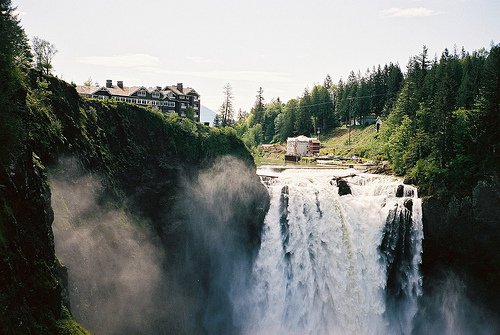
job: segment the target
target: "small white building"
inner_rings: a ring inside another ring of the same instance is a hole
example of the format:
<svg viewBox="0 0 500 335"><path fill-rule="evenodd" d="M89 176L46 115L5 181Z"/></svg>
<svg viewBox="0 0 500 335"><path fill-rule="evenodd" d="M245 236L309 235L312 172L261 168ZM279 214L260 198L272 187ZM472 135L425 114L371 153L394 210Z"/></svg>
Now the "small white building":
<svg viewBox="0 0 500 335"><path fill-rule="evenodd" d="M287 139L287 151L286 155L298 157L314 155L315 154L319 154L320 145L320 141L315 138L310 138L302 135L300 136Z"/></svg>

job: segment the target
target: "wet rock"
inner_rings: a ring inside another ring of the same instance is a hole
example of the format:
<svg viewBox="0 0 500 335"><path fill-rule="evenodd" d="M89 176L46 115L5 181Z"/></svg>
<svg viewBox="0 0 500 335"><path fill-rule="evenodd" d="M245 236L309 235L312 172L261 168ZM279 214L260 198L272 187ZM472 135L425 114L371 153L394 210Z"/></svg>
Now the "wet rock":
<svg viewBox="0 0 500 335"><path fill-rule="evenodd" d="M398 185L396 193L396 197L403 197L404 193L404 185Z"/></svg>
<svg viewBox="0 0 500 335"><path fill-rule="evenodd" d="M346 181L342 179L337 179L336 182L338 188L338 192L340 196L346 195L348 194L352 194L351 191L351 190L347 182L348 181Z"/></svg>
<svg viewBox="0 0 500 335"><path fill-rule="evenodd" d="M412 199L406 199L404 202L404 207L410 211L410 212L412 211L413 203Z"/></svg>

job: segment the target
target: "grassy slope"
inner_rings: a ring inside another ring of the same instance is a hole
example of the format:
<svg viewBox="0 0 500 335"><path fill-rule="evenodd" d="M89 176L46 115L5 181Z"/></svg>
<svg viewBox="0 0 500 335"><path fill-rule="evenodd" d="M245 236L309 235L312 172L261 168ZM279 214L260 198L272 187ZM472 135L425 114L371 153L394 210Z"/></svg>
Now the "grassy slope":
<svg viewBox="0 0 500 335"><path fill-rule="evenodd" d="M322 145L321 154L331 154L349 157L355 155L367 159L380 160L384 159L384 143L381 138L381 133L377 133L375 124L365 127L359 126L351 127L350 136L348 128L344 126L336 129L321 139Z"/></svg>
<svg viewBox="0 0 500 335"><path fill-rule="evenodd" d="M328 134L322 135L320 139L322 146L320 153L322 155L337 155L345 157L349 157L356 156L360 157L364 160L370 160L379 161L387 159L384 150L385 144L382 139L381 132L377 134L375 125L371 125L366 127L360 126L351 127L350 134L348 128L344 126L337 128ZM272 150L265 150L261 148L258 150L254 150L255 161L259 164L279 164L284 162L284 152L278 153ZM311 164L307 161L303 161L299 164ZM286 144L283 144L283 150L286 150Z"/></svg>

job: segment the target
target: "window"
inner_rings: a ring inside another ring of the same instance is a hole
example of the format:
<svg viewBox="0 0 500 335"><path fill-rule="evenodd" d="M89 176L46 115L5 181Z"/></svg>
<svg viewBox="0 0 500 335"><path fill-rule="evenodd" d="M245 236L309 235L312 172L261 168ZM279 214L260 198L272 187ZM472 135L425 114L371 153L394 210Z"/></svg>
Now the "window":
<svg viewBox="0 0 500 335"><path fill-rule="evenodd" d="M160 97L160 93L158 92L153 92L152 95L153 98L159 98Z"/></svg>
<svg viewBox="0 0 500 335"><path fill-rule="evenodd" d="M145 90L141 90L137 92L137 95L140 96L144 97L146 96L146 92Z"/></svg>

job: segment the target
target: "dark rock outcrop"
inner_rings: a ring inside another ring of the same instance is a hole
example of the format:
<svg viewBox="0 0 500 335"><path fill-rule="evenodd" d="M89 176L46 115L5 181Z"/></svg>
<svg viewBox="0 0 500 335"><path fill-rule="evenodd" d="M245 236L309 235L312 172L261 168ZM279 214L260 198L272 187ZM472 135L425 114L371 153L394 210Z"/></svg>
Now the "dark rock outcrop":
<svg viewBox="0 0 500 335"><path fill-rule="evenodd" d="M409 267L412 260L412 240L411 236L412 232L412 211L406 206L401 206L396 204L394 208L390 210L386 222L382 241L379 249L385 260L387 268L387 289L388 301L402 299L405 293L404 288L406 281L406 272Z"/></svg>
<svg viewBox="0 0 500 335"><path fill-rule="evenodd" d="M43 167L38 159L25 147L8 166L0 165L0 295L0 333L5 334L58 333L63 331L54 320L65 319L67 311L64 306L63 294L67 286L67 278L63 277L64 269L55 256L52 230L53 212L49 202L51 195ZM84 331L76 326L72 331L77 334Z"/></svg>
<svg viewBox="0 0 500 335"><path fill-rule="evenodd" d="M340 178L336 180L336 184L338 188L338 192L340 196L351 194L351 190L349 186L348 182L343 179Z"/></svg>
<svg viewBox="0 0 500 335"><path fill-rule="evenodd" d="M396 197L403 197L404 195L404 185L398 185L396 192Z"/></svg>
<svg viewBox="0 0 500 335"><path fill-rule="evenodd" d="M479 182L473 192L472 197L452 198L446 203L441 202L433 198L424 199L422 206L423 214L424 235L423 246L424 250L423 257L424 290L429 291L442 280L443 273L452 272L466 282L466 293L474 302L487 307L500 318L500 267L500 255L497 250L500 243L500 230L498 226L500 219L500 189L496 181Z"/></svg>
<svg viewBox="0 0 500 335"><path fill-rule="evenodd" d="M410 198L406 199L405 199L404 203L404 207L410 211L411 212L412 212L413 204L413 200Z"/></svg>

